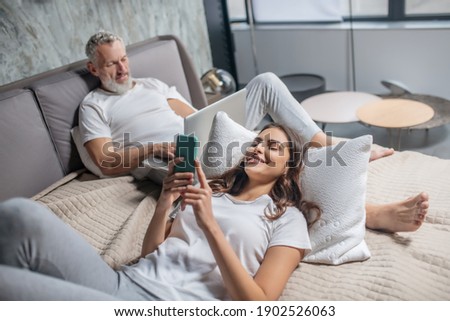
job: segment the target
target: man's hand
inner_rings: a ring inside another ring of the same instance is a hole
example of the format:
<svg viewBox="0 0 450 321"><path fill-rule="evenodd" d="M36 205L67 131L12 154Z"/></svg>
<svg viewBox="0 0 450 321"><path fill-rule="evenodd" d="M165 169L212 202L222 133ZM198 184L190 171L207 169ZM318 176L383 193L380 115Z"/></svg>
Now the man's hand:
<svg viewBox="0 0 450 321"><path fill-rule="evenodd" d="M175 144L174 142L168 143L170 142L165 142L161 143L157 143L153 144L153 152L152 154L156 157L163 159L167 159L172 160L175 156Z"/></svg>
<svg viewBox="0 0 450 321"><path fill-rule="evenodd" d="M97 138L85 143L85 147L94 163L99 167L103 174L109 176L124 174L131 172L135 168L145 159L153 155L156 157L163 159L174 159L175 143L171 142L140 144L123 149L118 146L109 138Z"/></svg>

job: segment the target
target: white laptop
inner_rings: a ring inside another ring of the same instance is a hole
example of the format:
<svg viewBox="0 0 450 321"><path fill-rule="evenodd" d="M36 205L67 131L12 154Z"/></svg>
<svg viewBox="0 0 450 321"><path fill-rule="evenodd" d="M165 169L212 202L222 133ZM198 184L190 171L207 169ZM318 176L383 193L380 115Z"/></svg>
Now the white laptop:
<svg viewBox="0 0 450 321"><path fill-rule="evenodd" d="M208 142L209 134L213 120L218 111L222 111L226 112L228 116L236 122L244 126L245 122L245 113L246 89L244 88L235 93L232 94L186 117L184 121L184 134L194 134L198 139L200 143L199 156L203 150L203 146Z"/></svg>
<svg viewBox="0 0 450 321"><path fill-rule="evenodd" d="M192 134L196 135L200 143L200 144L197 156L200 157L202 153L204 145L208 142L210 129L214 118L218 111L225 111L231 119L244 126L245 116L246 88L243 89L224 98L212 104L201 109L185 118L184 123L184 134ZM133 176L140 180L145 177L149 177L154 181L162 185L162 180L166 177L168 169L167 162L156 157L151 156L142 162L143 167L139 167L132 172Z"/></svg>

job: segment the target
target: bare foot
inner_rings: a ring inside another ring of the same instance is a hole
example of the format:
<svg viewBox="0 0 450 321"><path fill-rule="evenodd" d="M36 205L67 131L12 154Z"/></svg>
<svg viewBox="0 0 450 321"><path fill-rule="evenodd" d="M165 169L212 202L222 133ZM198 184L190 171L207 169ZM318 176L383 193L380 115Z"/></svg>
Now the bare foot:
<svg viewBox="0 0 450 321"><path fill-rule="evenodd" d="M383 157L389 156L393 154L394 153L394 149L390 148L381 148L383 149L378 148L376 149L372 149L371 152L369 161L373 161Z"/></svg>
<svg viewBox="0 0 450 321"><path fill-rule="evenodd" d="M393 233L398 232L409 232L416 231L422 224L428 211L429 203L429 197L427 193L423 192L415 196L400 202L380 205L366 204L366 210L367 214L366 225L369 228Z"/></svg>

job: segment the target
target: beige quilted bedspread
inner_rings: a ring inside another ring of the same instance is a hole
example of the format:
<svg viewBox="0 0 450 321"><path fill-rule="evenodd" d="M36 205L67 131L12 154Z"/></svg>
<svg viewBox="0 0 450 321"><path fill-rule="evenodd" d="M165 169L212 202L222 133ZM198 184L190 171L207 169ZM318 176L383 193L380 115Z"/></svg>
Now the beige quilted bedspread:
<svg viewBox="0 0 450 321"><path fill-rule="evenodd" d="M373 257L366 261L333 266L308 264L303 263L294 273L285 289L282 300L450 300L450 161L428 156L414 152L398 152L393 156L370 163L368 178L367 200L376 204L401 200L425 190L430 194L430 208L425 223L417 232L409 233L388 234L367 230L366 241ZM45 204L65 221L76 229L95 247L103 258L112 266L117 267L138 257L144 233L151 217L159 190L157 186L148 181L136 183L131 177L123 177L99 180L86 173L74 173L36 196L36 200Z"/></svg>

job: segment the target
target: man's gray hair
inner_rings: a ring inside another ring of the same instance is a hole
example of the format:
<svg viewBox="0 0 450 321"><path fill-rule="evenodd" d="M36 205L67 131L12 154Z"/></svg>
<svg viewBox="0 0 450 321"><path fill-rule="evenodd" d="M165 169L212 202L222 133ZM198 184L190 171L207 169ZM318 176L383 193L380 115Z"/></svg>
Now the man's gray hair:
<svg viewBox="0 0 450 321"><path fill-rule="evenodd" d="M100 31L90 37L85 47L85 51L86 55L91 62L96 63L96 50L98 46L107 43L112 43L115 41L120 41L123 45L123 41L121 37L113 33L105 31Z"/></svg>

